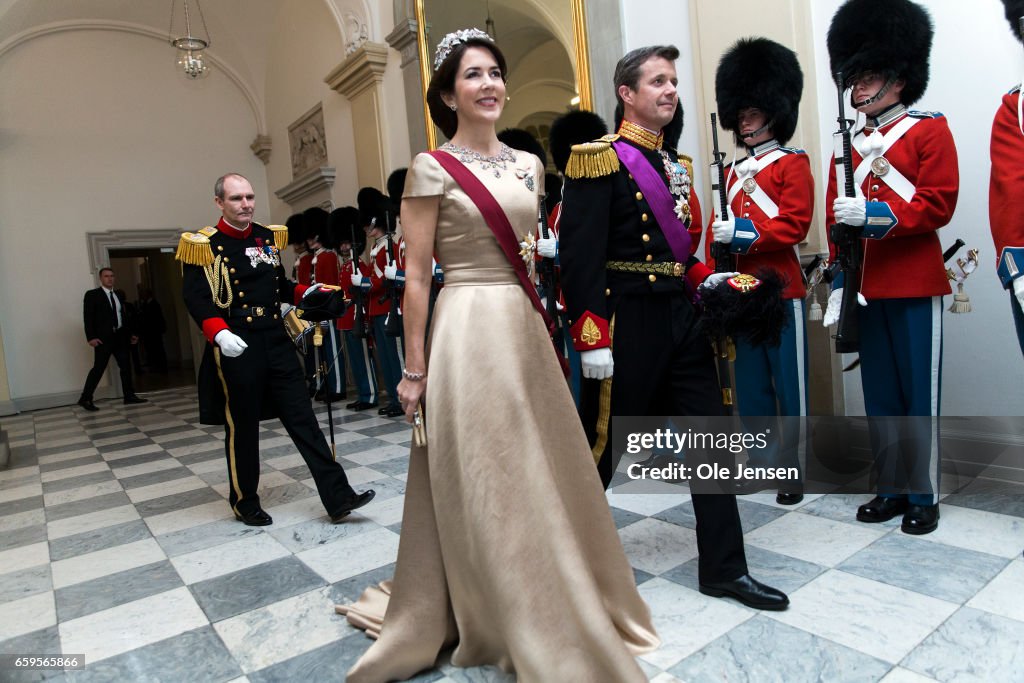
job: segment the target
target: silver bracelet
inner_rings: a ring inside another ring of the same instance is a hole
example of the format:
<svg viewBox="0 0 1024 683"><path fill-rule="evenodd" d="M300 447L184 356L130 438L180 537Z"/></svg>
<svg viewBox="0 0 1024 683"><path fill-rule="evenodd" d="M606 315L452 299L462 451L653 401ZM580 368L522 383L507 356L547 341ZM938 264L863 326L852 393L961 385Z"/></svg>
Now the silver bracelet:
<svg viewBox="0 0 1024 683"><path fill-rule="evenodd" d="M402 376L406 379L410 381L421 381L426 378L426 372L416 373L409 372L407 369L402 369Z"/></svg>

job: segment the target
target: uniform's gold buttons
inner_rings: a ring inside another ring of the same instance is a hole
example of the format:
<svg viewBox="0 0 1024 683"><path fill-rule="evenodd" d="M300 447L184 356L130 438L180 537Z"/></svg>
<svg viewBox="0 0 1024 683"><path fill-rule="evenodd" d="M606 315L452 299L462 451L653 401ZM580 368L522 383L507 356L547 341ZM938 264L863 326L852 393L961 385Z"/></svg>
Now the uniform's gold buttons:
<svg viewBox="0 0 1024 683"><path fill-rule="evenodd" d="M237 279L233 281L233 284L238 285L239 283L239 279L238 281Z"/></svg>
<svg viewBox="0 0 1024 683"><path fill-rule="evenodd" d="M632 174L628 174L628 176L630 180L634 179L633 175Z"/></svg>
<svg viewBox="0 0 1024 683"><path fill-rule="evenodd" d="M649 279L650 282L654 283L657 279L656 275L652 274L650 274L648 279Z"/></svg>
<svg viewBox="0 0 1024 683"><path fill-rule="evenodd" d="M278 314L274 314L273 318L276 320L280 317L279 316Z"/></svg>
<svg viewBox="0 0 1024 683"><path fill-rule="evenodd" d="M641 216L641 218L642 222L646 222L650 219L649 218L648 214L644 213Z"/></svg>
<svg viewBox="0 0 1024 683"><path fill-rule="evenodd" d="M606 296L610 296L611 292L611 290L610 289L606 289L605 292Z"/></svg>
<svg viewBox="0 0 1024 683"><path fill-rule="evenodd" d="M229 258L228 257L224 257L223 260L224 263L228 263L229 262Z"/></svg>
<svg viewBox="0 0 1024 683"><path fill-rule="evenodd" d="M252 323L253 322L253 318L252 316L248 316L247 315L246 320L248 323Z"/></svg>
<svg viewBox="0 0 1024 683"><path fill-rule="evenodd" d="M642 240L645 242L649 242L650 240L650 236L647 234L643 234L642 236Z"/></svg>
<svg viewBox="0 0 1024 683"><path fill-rule="evenodd" d="M640 191L636 192L635 196L638 201L643 199L643 195L642 192L638 192Z"/></svg>
<svg viewBox="0 0 1024 683"><path fill-rule="evenodd" d="M248 309L249 307L249 305L247 304L243 304L242 308L244 309Z"/></svg>
<svg viewBox="0 0 1024 683"><path fill-rule="evenodd" d="M232 274L234 274L236 273L236 269L233 267L232 267L229 272Z"/></svg>
<svg viewBox="0 0 1024 683"><path fill-rule="evenodd" d="M238 294L238 295L240 298L244 298L245 297L245 293L244 291L240 291Z"/></svg>
<svg viewBox="0 0 1024 683"><path fill-rule="evenodd" d="M217 251L222 252L223 250L223 246L218 245L217 247Z"/></svg>
<svg viewBox="0 0 1024 683"><path fill-rule="evenodd" d="M646 261L649 262L650 262L653 260L653 256L650 254L649 253L646 257Z"/></svg>

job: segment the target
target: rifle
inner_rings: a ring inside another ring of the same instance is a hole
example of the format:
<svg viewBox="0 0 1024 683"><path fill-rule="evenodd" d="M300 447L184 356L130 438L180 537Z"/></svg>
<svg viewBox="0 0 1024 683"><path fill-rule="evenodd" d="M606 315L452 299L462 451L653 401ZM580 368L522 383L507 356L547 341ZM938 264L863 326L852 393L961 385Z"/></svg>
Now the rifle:
<svg viewBox="0 0 1024 683"><path fill-rule="evenodd" d="M554 340L557 349L562 349L563 344L561 329L557 310L558 288L554 265L554 259L543 257L538 268L538 273L540 277L540 282L546 293L546 308L549 318L554 322L555 328ZM548 218L545 199L547 195L539 196L538 219L538 227L542 239L550 239L550 233L548 226Z"/></svg>
<svg viewBox="0 0 1024 683"><path fill-rule="evenodd" d="M352 301L354 307L353 328L353 332L356 338L361 339L366 339L368 335L364 312L365 298L361 287L352 287L350 292ZM359 275L359 261L354 251L355 239L354 226L350 226L351 232L350 250L353 275Z"/></svg>
<svg viewBox="0 0 1024 683"><path fill-rule="evenodd" d="M863 260L862 228L836 223L830 226L830 235L837 252L837 260L844 275L844 285L839 317L835 335L835 349L837 353L850 353L859 351L859 323L858 298ZM834 75L838 93L839 114L838 119L839 129L835 135L835 163L837 186L843 197L855 197L854 172L852 161L852 120L846 118L845 107L845 85L843 74L839 72Z"/></svg>
<svg viewBox="0 0 1024 683"><path fill-rule="evenodd" d="M386 286L387 292L385 296L390 298L390 305L388 314L385 321L385 334L390 337L399 337L402 333L401 297L398 283L393 280L387 280ZM385 211L387 250L389 264L396 264L393 234L389 214Z"/></svg>
<svg viewBox="0 0 1024 683"><path fill-rule="evenodd" d="M724 164L725 154L720 152L717 127L717 113L711 113L711 119L713 143L712 184L713 191L717 191L719 202L719 220L728 220L730 213L729 209ZM732 346L731 340L726 336L720 336L713 341L722 393L722 402L726 415L731 416L733 412L733 393L731 384L730 363L736 356L729 350ZM720 273L725 272L733 272L735 268L729 245L716 241L711 244L711 254L715 261L715 271Z"/></svg>

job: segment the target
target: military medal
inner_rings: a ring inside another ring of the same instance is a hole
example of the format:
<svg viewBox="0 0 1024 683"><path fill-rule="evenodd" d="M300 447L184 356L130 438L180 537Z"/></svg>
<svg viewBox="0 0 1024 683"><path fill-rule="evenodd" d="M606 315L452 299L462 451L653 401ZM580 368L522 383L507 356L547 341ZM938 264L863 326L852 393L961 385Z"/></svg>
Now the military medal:
<svg viewBox="0 0 1024 683"><path fill-rule="evenodd" d="M874 159L871 163L871 170L874 175L881 178L885 176L891 168L891 164L883 155Z"/></svg>
<svg viewBox="0 0 1024 683"><path fill-rule="evenodd" d="M744 180L742 184L742 188L744 192L748 195L752 195L756 190L758 186L756 180L752 177L751 177Z"/></svg>

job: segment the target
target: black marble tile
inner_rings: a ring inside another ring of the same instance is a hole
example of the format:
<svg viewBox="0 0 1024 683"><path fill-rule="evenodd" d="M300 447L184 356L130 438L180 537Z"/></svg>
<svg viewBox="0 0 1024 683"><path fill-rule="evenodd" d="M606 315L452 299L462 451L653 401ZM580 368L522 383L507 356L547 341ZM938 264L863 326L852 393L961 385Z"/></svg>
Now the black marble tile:
<svg viewBox="0 0 1024 683"><path fill-rule="evenodd" d="M193 472L185 467L177 467L144 474L123 478L119 480L122 487L127 490L155 484L163 483L187 477L193 476Z"/></svg>
<svg viewBox="0 0 1024 683"><path fill-rule="evenodd" d="M117 458L112 460L108 460L109 466L113 469L121 469L133 466L159 461L170 460L174 458L164 451L152 451L152 452Z"/></svg>
<svg viewBox="0 0 1024 683"><path fill-rule="evenodd" d="M182 586L183 582L171 563L164 560L55 590L55 596L58 621L63 622L147 597Z"/></svg>
<svg viewBox="0 0 1024 683"><path fill-rule="evenodd" d="M206 626L106 659L87 665L87 670L69 672L67 680L76 683L124 682L139 683L191 682L200 683L218 683L231 680L242 675L241 669L212 627Z"/></svg>
<svg viewBox="0 0 1024 683"><path fill-rule="evenodd" d="M113 438L130 434L141 434L140 430L133 426L126 426L118 429L106 431L92 430L86 430L94 440L101 440L109 438Z"/></svg>
<svg viewBox="0 0 1024 683"><path fill-rule="evenodd" d="M375 437L403 432L407 431L411 432L411 426L403 421L394 423L381 425L359 429L358 432L364 436Z"/></svg>
<svg viewBox="0 0 1024 683"><path fill-rule="evenodd" d="M219 460L226 461L223 442L219 440L215 442L211 441L211 446L208 450L176 456L179 463L186 466L208 461L211 460Z"/></svg>
<svg viewBox="0 0 1024 683"><path fill-rule="evenodd" d="M147 428L144 430L146 435L150 437L169 435L182 432L191 429L186 423L181 423L183 424L156 428Z"/></svg>
<svg viewBox="0 0 1024 683"><path fill-rule="evenodd" d="M191 436L170 441L165 441L160 443L161 447L168 451L174 448L179 448L202 443L209 442L211 438L207 435L197 436L196 434Z"/></svg>
<svg viewBox="0 0 1024 683"><path fill-rule="evenodd" d="M42 482L43 493L46 494L87 486L93 484L97 484L115 479L113 472L108 469L101 471L92 473L49 482Z"/></svg>
<svg viewBox="0 0 1024 683"><path fill-rule="evenodd" d="M194 584L189 587L198 603L212 623L295 596L325 585L324 579L292 555Z"/></svg>
<svg viewBox="0 0 1024 683"><path fill-rule="evenodd" d="M355 602L366 588L384 581L393 577L396 564L393 563L356 575L330 585L329 596L332 602L336 604L345 604Z"/></svg>
<svg viewBox="0 0 1024 683"><path fill-rule="evenodd" d="M58 626L49 627L0 642L0 653L11 654L62 654ZM6 683L28 683L36 681L59 681L65 676L65 671L51 670L23 671L5 670L0 672L0 679Z"/></svg>
<svg viewBox="0 0 1024 683"><path fill-rule="evenodd" d="M658 513L651 516L655 519L671 523L685 528L696 529L696 518L694 513L693 504L690 500L681 504ZM611 503L614 504L614 497L611 497Z"/></svg>
<svg viewBox="0 0 1024 683"><path fill-rule="evenodd" d="M136 504L136 508L141 516L146 517L184 509L210 502L224 500L217 492L210 488L202 488L149 500Z"/></svg>
<svg viewBox="0 0 1024 683"><path fill-rule="evenodd" d="M76 467L91 464L98 462L103 462L103 458L99 454L88 455L73 459L49 463L42 463L39 465L40 473L44 473Z"/></svg>
<svg viewBox="0 0 1024 683"><path fill-rule="evenodd" d="M1009 482L978 478L956 493L951 494L942 500L942 504L949 504L983 511L1020 517L1024 517L1024 485Z"/></svg>
<svg viewBox="0 0 1024 683"><path fill-rule="evenodd" d="M45 524L38 524L7 531L0 532L0 551L7 550L35 543L42 542L47 540L47 528Z"/></svg>
<svg viewBox="0 0 1024 683"><path fill-rule="evenodd" d="M43 564L17 571L3 574L0 583L0 603L13 601L43 592L49 591L52 587L50 564Z"/></svg>
<svg viewBox="0 0 1024 683"><path fill-rule="evenodd" d="M46 507L46 516L48 523L64 519L124 505L130 505L131 501L123 491L97 496L62 504Z"/></svg>
<svg viewBox="0 0 1024 683"><path fill-rule="evenodd" d="M367 466L371 469L391 477L408 474L409 458L398 457L372 464Z"/></svg>
<svg viewBox="0 0 1024 683"><path fill-rule="evenodd" d="M35 455L39 457L62 454L85 449L92 448L93 444L91 440L83 436L82 440L67 445L53 446L37 446L35 449Z"/></svg>
<svg viewBox="0 0 1024 683"><path fill-rule="evenodd" d="M613 506L610 508L613 519L617 529L621 529L645 518L643 515L617 508Z"/></svg>
<svg viewBox="0 0 1024 683"><path fill-rule="evenodd" d="M655 577L655 575L636 568L634 566L633 570L634 576L634 580L637 586Z"/></svg>
<svg viewBox="0 0 1024 683"><path fill-rule="evenodd" d="M44 501L43 496L32 496L24 498L0 503L0 517L42 508L44 507Z"/></svg>
<svg viewBox="0 0 1024 683"><path fill-rule="evenodd" d="M247 675L251 683L277 683L283 681L315 681L319 683L343 683L346 678L346 672L373 642L358 632L338 641L333 642L293 658L284 661L262 670Z"/></svg>
<svg viewBox="0 0 1024 683"><path fill-rule="evenodd" d="M364 438L358 440L336 444L336 454L340 456L359 453L369 450L384 447L389 447L393 445L385 441L371 438Z"/></svg>
<svg viewBox="0 0 1024 683"><path fill-rule="evenodd" d="M49 541L51 562L52 562L145 539L152 536L148 528L142 520L134 520L119 524L85 532Z"/></svg>
<svg viewBox="0 0 1024 683"><path fill-rule="evenodd" d="M143 446L152 445L156 443L147 437L124 442L105 445L96 445L97 449L103 454L109 454Z"/></svg>

